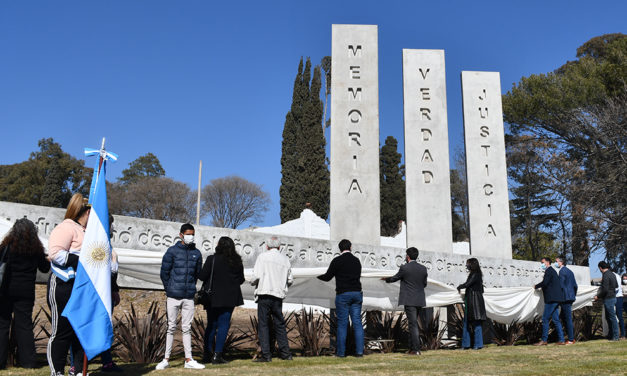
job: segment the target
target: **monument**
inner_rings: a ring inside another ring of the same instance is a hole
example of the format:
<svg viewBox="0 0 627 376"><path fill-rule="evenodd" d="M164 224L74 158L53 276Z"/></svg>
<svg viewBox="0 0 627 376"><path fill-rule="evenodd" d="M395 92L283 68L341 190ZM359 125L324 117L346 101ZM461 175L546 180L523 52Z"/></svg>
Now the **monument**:
<svg viewBox="0 0 627 376"><path fill-rule="evenodd" d="M376 25L332 25L331 135L330 160L330 240L339 240L346 238L356 243L380 245L380 200L379 177L379 121L378 88L378 29Z"/></svg>
<svg viewBox="0 0 627 376"><path fill-rule="evenodd" d="M500 74L496 72L475 72L465 71L461 73L463 98L464 130L469 211L470 247L472 256L487 256L508 259L512 259L508 188L500 82Z"/></svg>
<svg viewBox="0 0 627 376"><path fill-rule="evenodd" d="M415 246L420 250L435 252L452 252L452 231L449 156L447 111L444 50L423 50L403 49L404 126L405 136L405 149L407 246Z"/></svg>

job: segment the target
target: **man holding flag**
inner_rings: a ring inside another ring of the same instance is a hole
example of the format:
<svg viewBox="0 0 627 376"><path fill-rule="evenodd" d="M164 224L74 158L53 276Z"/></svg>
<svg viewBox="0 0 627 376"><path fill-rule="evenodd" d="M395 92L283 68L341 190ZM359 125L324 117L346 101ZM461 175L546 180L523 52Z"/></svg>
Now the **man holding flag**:
<svg viewBox="0 0 627 376"><path fill-rule="evenodd" d="M103 146L100 151L100 159L94 174L90 199L91 207L79 256L72 293L61 315L68 319L84 351L86 359L91 359L111 347L113 339L111 284L111 270L117 271L117 263L111 263L111 249L109 233L109 217L107 201L105 176L107 158L116 159L115 155L105 152L103 139Z"/></svg>

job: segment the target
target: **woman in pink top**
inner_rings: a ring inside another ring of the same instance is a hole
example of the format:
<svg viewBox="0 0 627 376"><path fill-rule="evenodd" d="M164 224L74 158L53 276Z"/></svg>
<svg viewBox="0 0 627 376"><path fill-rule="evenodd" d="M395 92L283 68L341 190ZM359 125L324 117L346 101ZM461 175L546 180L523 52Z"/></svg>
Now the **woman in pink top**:
<svg viewBox="0 0 627 376"><path fill-rule="evenodd" d="M75 359L83 359L83 350L73 329L67 318L61 315L70 297L73 287L75 272L78 265L78 258L84 236L85 228L89 216L90 206L80 193L73 195L67 208L64 221L55 227L49 238L49 249L48 258L50 259L52 272L48 284L48 304L51 312L52 320L51 333L47 349L48 362L53 375L63 375L68 352L71 346Z"/></svg>

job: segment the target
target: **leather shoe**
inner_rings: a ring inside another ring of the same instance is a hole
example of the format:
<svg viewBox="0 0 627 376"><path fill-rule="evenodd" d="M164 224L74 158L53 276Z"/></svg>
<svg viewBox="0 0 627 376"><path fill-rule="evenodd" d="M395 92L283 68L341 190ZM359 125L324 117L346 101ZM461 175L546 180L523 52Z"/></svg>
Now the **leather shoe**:
<svg viewBox="0 0 627 376"><path fill-rule="evenodd" d="M290 356L280 357L281 361L282 360L290 361L294 359L293 358L292 355L288 355Z"/></svg>
<svg viewBox="0 0 627 376"><path fill-rule="evenodd" d="M253 360L255 362L271 362L271 358L259 357Z"/></svg>
<svg viewBox="0 0 627 376"><path fill-rule="evenodd" d="M214 364L225 364L229 362L222 357L222 353L217 352L215 353L214 354L211 363Z"/></svg>
<svg viewBox="0 0 627 376"><path fill-rule="evenodd" d="M540 341L536 343L535 342L534 346L545 346L549 344L545 341Z"/></svg>
<svg viewBox="0 0 627 376"><path fill-rule="evenodd" d="M564 345L567 343L563 342L557 342L556 345Z"/></svg>
<svg viewBox="0 0 627 376"><path fill-rule="evenodd" d="M421 355L421 352L419 351L409 351L405 354L410 355Z"/></svg>

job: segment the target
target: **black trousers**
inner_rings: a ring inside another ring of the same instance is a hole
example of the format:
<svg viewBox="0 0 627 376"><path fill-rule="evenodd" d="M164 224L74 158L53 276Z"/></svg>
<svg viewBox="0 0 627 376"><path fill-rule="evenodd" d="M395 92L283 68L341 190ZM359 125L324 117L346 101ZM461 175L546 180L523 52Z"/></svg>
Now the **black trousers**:
<svg viewBox="0 0 627 376"><path fill-rule="evenodd" d="M281 357L288 357L291 355L286 331L285 319L282 313L282 299L269 295L260 295L258 298L258 335L262 352L264 358L270 359L272 355L272 350L270 347L270 333L269 320L271 316L279 351Z"/></svg>
<svg viewBox="0 0 627 376"><path fill-rule="evenodd" d="M405 305L404 307L408 322L409 335L410 345L410 351L420 351L420 343L419 330L417 318L421 307L413 306L409 306Z"/></svg>
<svg viewBox="0 0 627 376"><path fill-rule="evenodd" d="M12 319L14 323L13 332L17 345L17 354L19 365L24 368L36 368L35 358L36 354L35 349L33 329L32 314L34 303L34 297L20 297L2 296L0 299L0 370L6 367L9 343L9 336Z"/></svg>
<svg viewBox="0 0 627 376"><path fill-rule="evenodd" d="M74 279L65 282L57 277L52 273L48 283L48 294L47 299L52 318L52 323L51 334L48 345L47 352L48 362L52 373L59 372L64 372L68 352L71 346L73 353L75 365L82 370L83 359L84 355L82 347L68 319L61 315L70 297L74 283Z"/></svg>

